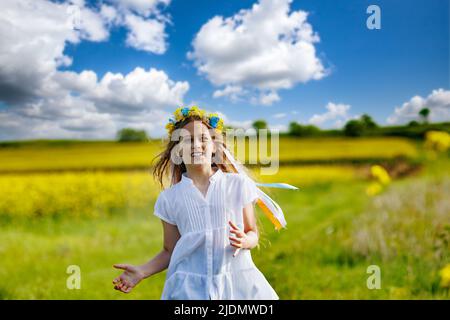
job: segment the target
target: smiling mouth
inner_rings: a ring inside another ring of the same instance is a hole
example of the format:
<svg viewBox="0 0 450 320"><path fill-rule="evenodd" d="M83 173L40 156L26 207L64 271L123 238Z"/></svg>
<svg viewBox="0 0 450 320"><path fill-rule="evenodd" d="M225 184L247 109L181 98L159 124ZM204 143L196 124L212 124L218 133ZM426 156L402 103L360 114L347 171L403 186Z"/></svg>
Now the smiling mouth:
<svg viewBox="0 0 450 320"><path fill-rule="evenodd" d="M192 152L191 155L191 157L198 157L203 156L206 154L202 152Z"/></svg>

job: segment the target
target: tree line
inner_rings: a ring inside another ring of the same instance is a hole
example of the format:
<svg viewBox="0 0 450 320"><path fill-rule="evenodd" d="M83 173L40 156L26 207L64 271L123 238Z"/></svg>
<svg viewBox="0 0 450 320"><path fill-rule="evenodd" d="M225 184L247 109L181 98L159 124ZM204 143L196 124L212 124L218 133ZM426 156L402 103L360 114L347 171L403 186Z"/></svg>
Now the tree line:
<svg viewBox="0 0 450 320"><path fill-rule="evenodd" d="M429 122L430 109L426 108L422 108L418 114L418 120L413 120L405 125L391 126L381 126L374 121L370 115L364 114L357 119L352 119L346 122L342 129L320 129L319 127L309 124L302 124L294 121L289 123L287 132L281 132L280 135L296 137L344 136L351 137L374 136L400 136L412 138L423 138L426 132L430 130L438 130L450 132L450 122L434 123ZM139 130L131 128L124 128L117 132L117 140L121 142L148 141L150 138L145 130ZM257 133L259 129L269 129L268 123L263 119L258 119L252 123L252 127ZM225 129L233 127L227 125Z"/></svg>

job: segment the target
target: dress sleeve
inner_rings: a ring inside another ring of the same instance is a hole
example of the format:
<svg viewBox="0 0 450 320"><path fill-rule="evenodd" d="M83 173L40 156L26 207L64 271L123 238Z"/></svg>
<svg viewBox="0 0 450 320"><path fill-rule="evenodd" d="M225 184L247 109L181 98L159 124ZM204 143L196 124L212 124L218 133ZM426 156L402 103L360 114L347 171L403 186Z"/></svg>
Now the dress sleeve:
<svg viewBox="0 0 450 320"><path fill-rule="evenodd" d="M250 203L254 202L255 200L259 198L258 191L257 187L255 183L252 179L245 175L242 175L241 188L241 199L240 204L244 207Z"/></svg>
<svg viewBox="0 0 450 320"><path fill-rule="evenodd" d="M176 225L175 219L172 217L173 213L169 205L169 201L166 198L165 192L161 192L158 197L155 203L154 210L154 215L167 222L171 224Z"/></svg>

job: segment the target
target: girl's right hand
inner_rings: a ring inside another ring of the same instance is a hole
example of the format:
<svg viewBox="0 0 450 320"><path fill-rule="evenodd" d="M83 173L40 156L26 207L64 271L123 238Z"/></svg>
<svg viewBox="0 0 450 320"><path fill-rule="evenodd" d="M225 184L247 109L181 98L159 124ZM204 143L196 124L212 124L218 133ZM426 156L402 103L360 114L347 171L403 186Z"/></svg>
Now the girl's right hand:
<svg viewBox="0 0 450 320"><path fill-rule="evenodd" d="M142 271L138 267L126 264L116 264L112 267L123 270L125 271L118 277L113 280L114 289L118 290L124 293L129 293L143 278L144 280L144 275Z"/></svg>

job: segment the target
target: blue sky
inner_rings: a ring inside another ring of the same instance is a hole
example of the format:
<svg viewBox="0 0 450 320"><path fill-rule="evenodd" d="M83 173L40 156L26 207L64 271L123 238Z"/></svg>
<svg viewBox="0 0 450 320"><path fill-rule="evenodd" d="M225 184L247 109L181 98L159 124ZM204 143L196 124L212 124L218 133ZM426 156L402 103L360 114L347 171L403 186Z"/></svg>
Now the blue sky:
<svg viewBox="0 0 450 320"><path fill-rule="evenodd" d="M195 103L212 111L219 111L232 121L241 122L264 118L274 127L284 128L290 121L310 122L314 115L322 115L327 112L327 104L346 106L341 120L345 121L363 113L371 114L377 122L385 124L395 109L407 104L402 112L411 112L413 96L420 96L424 105L431 99L435 90L444 89L440 94L448 98L447 92L449 85L449 5L447 0L380 1L347 0L343 1L323 0L308 0L294 1L289 5L291 13L299 10L308 12L307 21L321 40L314 43L315 55L328 73L317 80L295 81L290 89L275 88L278 98L268 106L251 100L258 90L249 85L250 90L256 90L236 101L227 97L214 98L213 93L226 85L214 85L205 73L201 74L192 59L188 59L187 52L194 51L193 40L203 26L214 16L232 17L242 9L250 10L257 1L239 0L207 1L201 0L191 1L173 0L167 5L159 5L160 13L171 20L165 26L165 41L167 48L163 53L144 51L126 44L128 30L120 25L110 26L108 38L100 41L81 40L77 43L65 42L64 54L72 59L72 64L65 66L58 66L57 71L73 71L78 74L86 70L92 70L100 80L107 72L128 74L138 67L161 70L174 82L189 82L189 88L181 98L185 104ZM367 7L376 3L381 9L381 30L370 30L366 27ZM448 116L449 104L446 99L444 105L438 105L436 117ZM339 126L331 114L326 120L317 122L323 127ZM92 1L84 5L98 11L99 2ZM2 101L3 109L14 109L13 103ZM176 106L168 104L162 108L166 113L172 111ZM393 123L405 121L400 113ZM247 85L245 81L238 84L243 87ZM51 135L60 131L47 131Z"/></svg>

